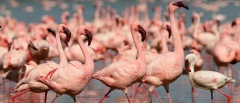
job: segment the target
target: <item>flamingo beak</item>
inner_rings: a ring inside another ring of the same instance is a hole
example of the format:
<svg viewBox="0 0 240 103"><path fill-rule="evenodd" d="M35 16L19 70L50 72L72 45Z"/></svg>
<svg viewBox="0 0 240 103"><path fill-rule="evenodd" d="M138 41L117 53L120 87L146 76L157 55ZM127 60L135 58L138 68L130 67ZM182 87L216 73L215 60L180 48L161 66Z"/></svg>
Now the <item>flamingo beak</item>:
<svg viewBox="0 0 240 103"><path fill-rule="evenodd" d="M90 46L92 40L92 36L91 32L86 29L85 28L85 33L88 39L88 46Z"/></svg>
<svg viewBox="0 0 240 103"><path fill-rule="evenodd" d="M145 40L146 36L146 32L144 28L140 25L138 25L138 31L141 35L142 39L141 41L143 42Z"/></svg>
<svg viewBox="0 0 240 103"><path fill-rule="evenodd" d="M13 43L11 42L12 43L8 43L8 51L12 50L11 49L11 47Z"/></svg>
<svg viewBox="0 0 240 103"><path fill-rule="evenodd" d="M236 25L235 19L232 23L232 27Z"/></svg>
<svg viewBox="0 0 240 103"><path fill-rule="evenodd" d="M172 4L179 7L182 7L188 10L189 10L189 9L186 3L182 1L178 1Z"/></svg>
<svg viewBox="0 0 240 103"><path fill-rule="evenodd" d="M30 47L35 50L37 51L38 49L34 46L32 42L30 41L29 45L28 43L28 49Z"/></svg>
<svg viewBox="0 0 240 103"><path fill-rule="evenodd" d="M56 32L53 30L49 28L47 28L47 31L55 36L56 36Z"/></svg>
<svg viewBox="0 0 240 103"><path fill-rule="evenodd" d="M65 38L64 42L68 47L68 42L70 41L71 35L71 31L67 28L64 26L62 26L62 28L64 32L66 35L66 40Z"/></svg>
<svg viewBox="0 0 240 103"><path fill-rule="evenodd" d="M167 26L167 30L169 33L169 38L170 38L172 34L171 28L168 24Z"/></svg>
<svg viewBox="0 0 240 103"><path fill-rule="evenodd" d="M186 59L185 62L185 69L188 69L186 70L191 71L189 66L190 64L188 59Z"/></svg>

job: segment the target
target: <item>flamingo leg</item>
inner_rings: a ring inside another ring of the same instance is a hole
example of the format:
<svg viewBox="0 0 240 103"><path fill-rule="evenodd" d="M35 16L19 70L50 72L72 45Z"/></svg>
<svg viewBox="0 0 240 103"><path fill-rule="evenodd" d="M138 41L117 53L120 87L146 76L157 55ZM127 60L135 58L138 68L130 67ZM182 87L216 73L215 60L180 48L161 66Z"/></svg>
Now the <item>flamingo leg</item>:
<svg viewBox="0 0 240 103"><path fill-rule="evenodd" d="M151 92L149 96L149 103L152 103L152 96L153 92Z"/></svg>
<svg viewBox="0 0 240 103"><path fill-rule="evenodd" d="M131 103L127 93L125 94L127 98L129 103Z"/></svg>
<svg viewBox="0 0 240 103"><path fill-rule="evenodd" d="M169 84L163 85L164 89L165 88L168 98L169 103L172 103L171 98L169 91Z"/></svg>
<svg viewBox="0 0 240 103"><path fill-rule="evenodd" d="M230 95L232 95L232 83L228 83L228 87ZM227 76L230 77L229 74L229 68L227 68ZM231 72L232 72L232 71L231 70Z"/></svg>
<svg viewBox="0 0 240 103"><path fill-rule="evenodd" d="M111 87L109 90L102 99L99 99L101 100L97 103L102 103L103 100L107 97L110 92L114 90L115 89L111 89Z"/></svg>
<svg viewBox="0 0 240 103"><path fill-rule="evenodd" d="M30 89L26 89L28 90L25 90L16 94L13 96L12 95L12 99L13 103L17 103L15 101L16 97L17 97L29 91L30 91Z"/></svg>
<svg viewBox="0 0 240 103"><path fill-rule="evenodd" d="M214 103L213 96L213 90L210 90L211 96L211 103Z"/></svg>
<svg viewBox="0 0 240 103"><path fill-rule="evenodd" d="M2 78L3 91L4 93L6 89L6 84L5 86L6 83L5 78Z"/></svg>
<svg viewBox="0 0 240 103"><path fill-rule="evenodd" d="M195 90L192 86L192 103L196 102L195 101L195 98L194 100L195 96Z"/></svg>
<svg viewBox="0 0 240 103"><path fill-rule="evenodd" d="M74 103L76 103L76 99L75 96L71 96L74 101Z"/></svg>
<svg viewBox="0 0 240 103"><path fill-rule="evenodd" d="M150 91L148 91L144 96L140 103L143 103L146 98L146 97L150 95Z"/></svg>
<svg viewBox="0 0 240 103"><path fill-rule="evenodd" d="M55 101L59 96L57 93L54 99L53 99L51 103L54 103Z"/></svg>
<svg viewBox="0 0 240 103"><path fill-rule="evenodd" d="M133 103L135 103L136 95L137 97L138 90L142 83L143 82L141 82L136 89L134 96L134 100Z"/></svg>
<svg viewBox="0 0 240 103"><path fill-rule="evenodd" d="M156 90L153 91L157 98L159 102L160 103L162 103L162 101Z"/></svg>
<svg viewBox="0 0 240 103"><path fill-rule="evenodd" d="M44 103L46 103L47 97L48 90L47 92L46 90L45 94Z"/></svg>
<svg viewBox="0 0 240 103"><path fill-rule="evenodd" d="M226 97L227 97L228 101L228 103L230 103L231 97L226 94L219 89L217 89L218 91Z"/></svg>

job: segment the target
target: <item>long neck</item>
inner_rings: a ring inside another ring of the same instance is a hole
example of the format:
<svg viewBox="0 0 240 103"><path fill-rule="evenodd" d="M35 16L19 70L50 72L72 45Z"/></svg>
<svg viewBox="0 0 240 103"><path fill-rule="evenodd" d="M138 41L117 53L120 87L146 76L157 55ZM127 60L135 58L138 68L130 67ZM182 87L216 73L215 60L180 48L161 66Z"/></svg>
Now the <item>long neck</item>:
<svg viewBox="0 0 240 103"><path fill-rule="evenodd" d="M212 27L216 37L216 41L215 42L219 41L220 37L220 34L216 23L215 25L214 23L213 27Z"/></svg>
<svg viewBox="0 0 240 103"><path fill-rule="evenodd" d="M198 34L198 30L200 23L200 17L197 17L196 22L194 29L193 36L195 38L197 38Z"/></svg>
<svg viewBox="0 0 240 103"><path fill-rule="evenodd" d="M163 30L161 30L161 43L162 49L162 53L167 52L168 52L168 49L167 44L165 38L164 34L165 36L165 31Z"/></svg>
<svg viewBox="0 0 240 103"><path fill-rule="evenodd" d="M182 59L184 58L184 54L182 44L181 38L179 33L178 30L175 19L174 15L174 11L173 13L170 13L170 22L172 31L173 41L174 48L174 52L177 53L177 58Z"/></svg>
<svg viewBox="0 0 240 103"><path fill-rule="evenodd" d="M146 60L144 53L141 46L140 45L139 40L137 39L135 31L132 29L131 28L131 32L133 40L137 50L138 55L137 60L139 60L145 62Z"/></svg>
<svg viewBox="0 0 240 103"><path fill-rule="evenodd" d="M66 65L67 63L67 59L64 53L60 40L60 34L58 31L56 34L56 40L57 38L56 42L57 40L57 45L60 58L60 66Z"/></svg>
<svg viewBox="0 0 240 103"><path fill-rule="evenodd" d="M85 64L84 65L90 66L94 66L94 64L92 58L88 52L83 42L80 34L77 35L79 35L78 38L79 45L81 49L85 60Z"/></svg>

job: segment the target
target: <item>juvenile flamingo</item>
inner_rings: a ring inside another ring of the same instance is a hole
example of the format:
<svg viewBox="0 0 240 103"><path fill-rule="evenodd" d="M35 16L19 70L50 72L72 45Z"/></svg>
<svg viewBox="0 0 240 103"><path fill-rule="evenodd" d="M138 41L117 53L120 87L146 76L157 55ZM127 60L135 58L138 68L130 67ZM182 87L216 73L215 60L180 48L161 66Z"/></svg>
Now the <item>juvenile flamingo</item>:
<svg viewBox="0 0 240 103"><path fill-rule="evenodd" d="M145 75L142 80L142 82L152 85L151 86L149 89L148 93L146 93L141 102L142 103L145 99L153 90L159 86L163 85L167 93L169 102L172 103L169 91L169 84L175 81L182 73L182 67L184 63L184 55L182 43L180 35L178 31L177 26L175 21L174 12L181 7L183 7L186 9L188 9L188 7L185 2L181 1L176 1L178 2L171 2L168 7L168 9L170 16L170 23L172 31L173 40L174 52L167 52L159 55L149 63L147 65L147 70Z"/></svg>
<svg viewBox="0 0 240 103"><path fill-rule="evenodd" d="M146 32L143 28L142 26L137 23L133 23L131 26L131 32L134 43L137 49L137 53L138 55L137 59L133 58L134 57L129 57L113 63L107 66L101 70L97 71L93 76L94 79L98 79L99 80L109 87L111 88L109 90L105 95L99 102L100 103L107 97L110 92L116 89L121 89L125 94L127 98L129 103L130 103L130 101L127 94L128 92L127 88L137 82L141 81L142 78L146 71L146 59L143 51L141 46L140 45L136 34L135 31L137 31L141 34L142 38L142 42L143 41L145 40Z"/></svg>
<svg viewBox="0 0 240 103"><path fill-rule="evenodd" d="M228 103L230 103L230 101L231 97L226 94L219 89L223 87L227 84L230 83L234 83L235 81L234 79L226 77L226 76L218 72L210 71L199 71L195 72L194 69L194 67L198 60L198 57L194 54L188 54L186 57L185 63L186 68L190 71L189 73L190 81L191 85L196 88L202 88L200 89L210 90L211 95L212 103L214 103L213 96L213 90L217 90L222 94L227 97L228 101Z"/></svg>
<svg viewBox="0 0 240 103"><path fill-rule="evenodd" d="M65 94L66 94L72 97L75 103L76 101L75 96L82 92L85 87L90 80L93 74L94 68L94 64L93 60L87 50L82 40L81 35L85 35L88 39L88 45L90 45L91 44L92 36L88 29L84 26L82 26L78 28L77 32L79 45L83 53L85 59L85 63L83 65L81 62L77 61L71 61L66 65L57 69L52 72L48 72L50 73L50 76L46 77L42 76L39 76L35 78L36 80L45 84L58 94L56 96L51 103L53 103L60 95Z"/></svg>
<svg viewBox="0 0 240 103"><path fill-rule="evenodd" d="M48 61L47 63L41 64L35 67L26 74L24 78L17 83L15 92L17 92L18 93L13 96L12 97L13 102L15 103L15 98L29 91L36 92L36 93L45 92L45 103L46 103L47 92L51 89L46 85L44 84L36 81L35 78L39 76L46 76L50 75L49 72L67 64L67 60L64 54L60 40L60 33L65 33L67 36L66 40L65 38L65 42L66 44L69 40L71 36L71 32L64 26L66 25L60 24L57 28L57 32L56 37L58 45L58 49L60 54L60 64L54 63L56 62Z"/></svg>

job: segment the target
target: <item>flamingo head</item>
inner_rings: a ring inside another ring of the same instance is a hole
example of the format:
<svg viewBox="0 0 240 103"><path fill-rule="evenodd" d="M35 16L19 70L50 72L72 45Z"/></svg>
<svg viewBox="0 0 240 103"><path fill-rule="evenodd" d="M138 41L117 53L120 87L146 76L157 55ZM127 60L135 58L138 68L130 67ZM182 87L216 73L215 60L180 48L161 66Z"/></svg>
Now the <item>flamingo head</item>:
<svg viewBox="0 0 240 103"><path fill-rule="evenodd" d="M185 8L185 9L189 10L189 9L186 3L182 1L178 1L170 3L170 5L168 7L169 12L173 13L174 11L181 7Z"/></svg>
<svg viewBox="0 0 240 103"><path fill-rule="evenodd" d="M79 36L82 35L86 36L88 40L88 47L91 43L92 39L92 34L91 33L86 26L80 26L77 31L77 34L79 34Z"/></svg>
<svg viewBox="0 0 240 103"><path fill-rule="evenodd" d="M63 31L66 35L66 37L64 41L64 42L68 47L68 43L70 40L71 36L71 32L67 27L63 26L62 27Z"/></svg>
<svg viewBox="0 0 240 103"><path fill-rule="evenodd" d="M195 72L194 71L194 67L198 60L197 56L194 54L188 54L185 59L185 68L189 71Z"/></svg>
<svg viewBox="0 0 240 103"><path fill-rule="evenodd" d="M137 25L138 29L138 31L141 35L142 39L142 41L144 41L146 37L146 32L144 28L140 25Z"/></svg>

